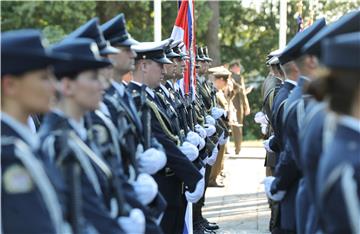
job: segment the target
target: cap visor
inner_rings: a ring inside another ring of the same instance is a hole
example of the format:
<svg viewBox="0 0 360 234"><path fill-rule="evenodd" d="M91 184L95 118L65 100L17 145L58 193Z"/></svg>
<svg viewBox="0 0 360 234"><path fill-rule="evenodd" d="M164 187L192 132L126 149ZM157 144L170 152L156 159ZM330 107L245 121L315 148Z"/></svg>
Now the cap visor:
<svg viewBox="0 0 360 234"><path fill-rule="evenodd" d="M154 61L162 64L172 64L172 61L167 58L168 57L165 57L161 58L150 58Z"/></svg>
<svg viewBox="0 0 360 234"><path fill-rule="evenodd" d="M117 42L116 45L123 46L129 46L129 47L133 45L139 44L140 43L136 40L132 38L129 38L121 42Z"/></svg>
<svg viewBox="0 0 360 234"><path fill-rule="evenodd" d="M108 46L110 45L107 46L101 50L100 51L100 55L103 55L116 54L120 52L121 51L116 48L112 46Z"/></svg>

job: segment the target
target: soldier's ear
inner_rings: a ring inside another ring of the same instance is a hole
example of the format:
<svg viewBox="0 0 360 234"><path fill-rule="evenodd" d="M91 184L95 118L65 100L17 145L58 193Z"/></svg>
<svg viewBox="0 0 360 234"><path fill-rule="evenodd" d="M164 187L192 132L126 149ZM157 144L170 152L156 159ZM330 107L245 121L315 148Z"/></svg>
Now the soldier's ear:
<svg viewBox="0 0 360 234"><path fill-rule="evenodd" d="M16 85L16 78L13 77L13 75L8 74L1 76L1 91L2 97L7 96L12 96L16 93L15 89Z"/></svg>
<svg viewBox="0 0 360 234"><path fill-rule="evenodd" d="M140 62L140 68L142 72L146 72L148 68L148 64L143 60Z"/></svg>

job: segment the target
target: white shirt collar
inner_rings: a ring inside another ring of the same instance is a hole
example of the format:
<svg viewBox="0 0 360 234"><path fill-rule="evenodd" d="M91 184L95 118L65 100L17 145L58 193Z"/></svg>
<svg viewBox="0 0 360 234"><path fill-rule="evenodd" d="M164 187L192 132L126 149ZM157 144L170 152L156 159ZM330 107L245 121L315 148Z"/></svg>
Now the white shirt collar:
<svg viewBox="0 0 360 234"><path fill-rule="evenodd" d="M29 127L29 126L23 124L14 118L4 112L1 112L1 117L2 121L9 125L12 129L18 133L29 146L33 149L37 149L39 146L39 139L37 135L33 133Z"/></svg>
<svg viewBox="0 0 360 234"><path fill-rule="evenodd" d="M297 82L289 79L287 79L284 81L294 85L295 87L297 84Z"/></svg>
<svg viewBox="0 0 360 234"><path fill-rule="evenodd" d="M166 87L164 85L160 84L160 87L164 92L167 97L170 97L170 94Z"/></svg>
<svg viewBox="0 0 360 234"><path fill-rule="evenodd" d="M118 93L122 96L124 95L125 88L123 84L115 81L111 81L112 86L116 89Z"/></svg>
<svg viewBox="0 0 360 234"><path fill-rule="evenodd" d="M339 119L339 123L352 129L358 132L359 134L360 132L360 120L357 119L353 117L346 115L342 115Z"/></svg>
<svg viewBox="0 0 360 234"><path fill-rule="evenodd" d="M312 81L311 80L310 78L305 76L302 76L300 77L308 81Z"/></svg>
<svg viewBox="0 0 360 234"><path fill-rule="evenodd" d="M68 116L61 110L57 108L52 110L55 113L66 118L71 126L72 126L73 130L79 135L82 140L86 140L87 136L87 131L84 124L84 120L82 117L80 121L76 121L76 120Z"/></svg>
<svg viewBox="0 0 360 234"><path fill-rule="evenodd" d="M141 87L143 84L133 80L130 82L133 83Z"/></svg>
<svg viewBox="0 0 360 234"><path fill-rule="evenodd" d="M148 94L153 98L155 98L155 94L153 90L151 88L147 87L145 89Z"/></svg>

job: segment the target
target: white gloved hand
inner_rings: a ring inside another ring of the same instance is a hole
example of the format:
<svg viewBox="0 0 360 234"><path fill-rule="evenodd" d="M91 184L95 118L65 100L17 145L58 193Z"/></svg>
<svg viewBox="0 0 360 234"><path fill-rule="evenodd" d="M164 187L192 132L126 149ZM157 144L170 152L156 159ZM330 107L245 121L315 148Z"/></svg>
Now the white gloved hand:
<svg viewBox="0 0 360 234"><path fill-rule="evenodd" d="M266 115L262 112L257 112L254 118L254 120L256 123L263 124L268 124L268 120Z"/></svg>
<svg viewBox="0 0 360 234"><path fill-rule="evenodd" d="M269 144L271 139L274 138L274 135L271 136L266 140L263 142L264 148L265 148L267 152L274 152L270 147L270 145Z"/></svg>
<svg viewBox="0 0 360 234"><path fill-rule="evenodd" d="M197 147L199 146L201 137L196 133L192 131L188 132L188 133L185 140L186 141L192 144Z"/></svg>
<svg viewBox="0 0 360 234"><path fill-rule="evenodd" d="M217 157L218 153L218 149L217 145L216 145L212 152L210 157L208 158L207 163L211 166L213 166L215 164Z"/></svg>
<svg viewBox="0 0 360 234"><path fill-rule="evenodd" d="M215 126L209 124L205 124L204 126L205 132L206 130L206 135L209 137L215 134L216 130Z"/></svg>
<svg viewBox="0 0 360 234"><path fill-rule="evenodd" d="M212 116L208 115L205 117L205 120L206 124L211 124L209 125L215 126L216 122L216 121Z"/></svg>
<svg viewBox="0 0 360 234"><path fill-rule="evenodd" d="M204 139L202 138L200 138L199 146L198 147L199 151L200 151L205 147L205 143L206 144Z"/></svg>
<svg viewBox="0 0 360 234"><path fill-rule="evenodd" d="M139 200L143 205L147 205L153 201L156 196L158 192L158 186L156 182L150 175L144 173L140 173L142 174L139 174L136 180L137 181L132 182L135 192Z"/></svg>
<svg viewBox="0 0 360 234"><path fill-rule="evenodd" d="M129 216L127 217L123 216L118 218L118 222L121 227L125 232L126 233L136 233L141 234L145 233L145 217L143 213L140 209L136 208L135 208L131 210Z"/></svg>
<svg viewBox="0 0 360 234"><path fill-rule="evenodd" d="M203 166L199 171L201 173L203 177L204 178L205 178L205 174L206 170Z"/></svg>
<svg viewBox="0 0 360 234"><path fill-rule="evenodd" d="M164 167L166 165L167 159L165 154L163 151L153 148L151 148L147 149L144 153L143 149L143 145L139 144L135 155L138 162L140 171L149 174L154 174Z"/></svg>
<svg viewBox="0 0 360 234"><path fill-rule="evenodd" d="M180 146L179 147L180 151L191 161L194 161L199 155L199 151L196 146L188 142L182 142L184 143Z"/></svg>
<svg viewBox="0 0 360 234"><path fill-rule="evenodd" d="M213 107L211 110L211 116L216 120L222 117L222 116L226 117L226 111L224 109L216 107Z"/></svg>
<svg viewBox="0 0 360 234"><path fill-rule="evenodd" d="M219 145L223 145L227 143L228 139L228 137L225 137L225 134L223 132L221 136L219 139Z"/></svg>
<svg viewBox="0 0 360 234"><path fill-rule="evenodd" d="M267 133L268 128L267 130L268 127L268 124L261 124L261 133L264 135L268 134Z"/></svg>
<svg viewBox="0 0 360 234"><path fill-rule="evenodd" d="M263 182L264 182L265 192L268 198L269 198L274 201L281 201L284 197L286 193L286 191L283 191L281 190L274 194L271 194L270 189L271 191L271 186L273 182L275 179L275 177L271 176L269 176L265 178Z"/></svg>
<svg viewBox="0 0 360 234"><path fill-rule="evenodd" d="M198 124L195 125L195 130L200 136L200 137L204 139L205 137L206 139L207 134L206 130L200 125Z"/></svg>
<svg viewBox="0 0 360 234"><path fill-rule="evenodd" d="M185 194L186 198L188 202L195 203L200 200L201 197L203 196L205 183L204 178L203 176L198 182L194 191L192 192L186 191Z"/></svg>

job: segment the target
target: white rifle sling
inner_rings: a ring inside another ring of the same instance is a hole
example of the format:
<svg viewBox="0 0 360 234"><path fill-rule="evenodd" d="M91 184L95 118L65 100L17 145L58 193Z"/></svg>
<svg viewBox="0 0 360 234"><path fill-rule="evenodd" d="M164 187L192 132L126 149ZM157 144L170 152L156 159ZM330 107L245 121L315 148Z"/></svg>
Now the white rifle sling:
<svg viewBox="0 0 360 234"><path fill-rule="evenodd" d="M88 155L89 159L96 164L107 177L108 178L110 179L112 177L112 173L110 169L106 163L100 158L83 142L74 132L70 132L69 135L85 154Z"/></svg>

